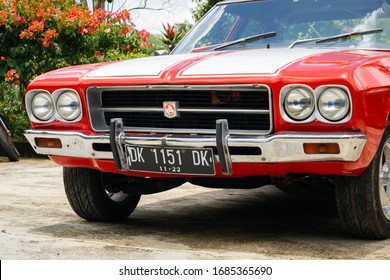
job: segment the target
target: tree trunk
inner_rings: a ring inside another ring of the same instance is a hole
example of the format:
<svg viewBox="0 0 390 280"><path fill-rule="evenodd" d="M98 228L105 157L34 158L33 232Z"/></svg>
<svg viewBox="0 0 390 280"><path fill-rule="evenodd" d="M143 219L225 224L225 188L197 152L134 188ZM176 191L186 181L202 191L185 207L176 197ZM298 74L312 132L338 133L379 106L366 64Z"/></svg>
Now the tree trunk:
<svg viewBox="0 0 390 280"><path fill-rule="evenodd" d="M83 7L88 8L88 0L81 0L80 2Z"/></svg>
<svg viewBox="0 0 390 280"><path fill-rule="evenodd" d="M93 0L93 10L95 10L99 8L100 8L104 9L105 7L105 0Z"/></svg>

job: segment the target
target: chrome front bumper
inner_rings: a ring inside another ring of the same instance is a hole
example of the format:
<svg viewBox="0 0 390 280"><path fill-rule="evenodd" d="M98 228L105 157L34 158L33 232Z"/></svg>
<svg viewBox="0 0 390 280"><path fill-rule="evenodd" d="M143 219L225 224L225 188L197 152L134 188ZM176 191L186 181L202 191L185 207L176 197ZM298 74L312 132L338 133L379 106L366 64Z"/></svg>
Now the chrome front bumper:
<svg viewBox="0 0 390 280"><path fill-rule="evenodd" d="M117 168L121 170L129 170L124 149L124 144L163 147L191 147L195 148L210 147L215 147L219 153L215 156L215 162L220 162L222 173L227 175L232 174L232 163L272 163L330 161L358 161L367 139L363 133L292 133L275 134L267 136L237 136L229 135L228 124L226 120L219 120L216 125L217 135L182 135L124 134L122 119L113 119L111 123L110 134L87 135L82 133L59 131L27 130L25 135L36 152L40 154L96 159L109 159L114 160ZM304 152L303 143L318 143L322 144L333 143L339 146L340 152L336 154L308 154ZM230 155L229 147L258 147L261 151L261 155ZM46 138L59 139L62 144L62 148L39 147L36 143L36 138ZM109 144L112 151L100 151L93 148L97 144Z"/></svg>

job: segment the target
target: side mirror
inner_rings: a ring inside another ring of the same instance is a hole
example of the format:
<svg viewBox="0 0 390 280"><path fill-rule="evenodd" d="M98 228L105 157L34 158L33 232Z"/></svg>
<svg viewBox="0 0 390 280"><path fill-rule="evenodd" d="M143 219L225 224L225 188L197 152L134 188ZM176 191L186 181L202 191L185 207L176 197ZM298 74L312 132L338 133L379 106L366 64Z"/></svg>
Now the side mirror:
<svg viewBox="0 0 390 280"><path fill-rule="evenodd" d="M157 50L154 52L154 56L162 56L167 55L170 53L166 50Z"/></svg>

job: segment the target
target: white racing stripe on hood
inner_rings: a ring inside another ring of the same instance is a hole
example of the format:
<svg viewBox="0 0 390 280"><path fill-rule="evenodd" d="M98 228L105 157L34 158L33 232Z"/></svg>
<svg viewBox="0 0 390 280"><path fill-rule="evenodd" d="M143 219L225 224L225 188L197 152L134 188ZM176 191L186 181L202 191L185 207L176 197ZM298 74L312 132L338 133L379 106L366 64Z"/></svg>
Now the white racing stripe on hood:
<svg viewBox="0 0 390 280"><path fill-rule="evenodd" d="M95 70L88 74L86 78L101 78L108 77L112 78L116 77L149 78L159 78L165 71L181 62L189 61L190 65L180 71L176 78L203 77L224 76L236 76L274 74L283 67L301 58L325 51L320 49L284 49L260 49L240 51L203 53L182 55L172 55L156 57L150 57L123 61L109 64ZM197 61L198 57L203 57L203 59Z"/></svg>
<svg viewBox="0 0 390 280"><path fill-rule="evenodd" d="M297 60L313 54L324 52L324 49L293 49L282 48L278 49L261 49L224 53L201 61L191 67L182 71L178 78L182 78L208 76L228 76L255 75L274 74L280 69Z"/></svg>
<svg viewBox="0 0 390 280"><path fill-rule="evenodd" d="M179 55L175 56L169 56L151 57L129 60L114 63L107 65L95 70L88 74L87 78L117 77L125 77L129 76L140 77L160 77L165 70L170 67L188 58L188 55Z"/></svg>

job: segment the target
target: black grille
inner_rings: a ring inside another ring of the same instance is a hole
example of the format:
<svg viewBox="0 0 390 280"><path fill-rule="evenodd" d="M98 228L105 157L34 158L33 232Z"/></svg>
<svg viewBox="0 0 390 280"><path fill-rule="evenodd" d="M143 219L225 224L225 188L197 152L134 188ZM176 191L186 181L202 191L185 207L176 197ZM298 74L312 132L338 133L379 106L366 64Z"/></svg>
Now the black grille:
<svg viewBox="0 0 390 280"><path fill-rule="evenodd" d="M114 91L104 90L102 93L102 106L109 108L132 107L138 107L142 108L151 107L162 107L163 102L168 101L179 101L180 105L180 108L211 108L216 109L220 108L229 109L269 109L269 102L267 94L256 94L255 92L225 91L174 91L170 90L154 91Z"/></svg>
<svg viewBox="0 0 390 280"><path fill-rule="evenodd" d="M122 118L126 129L136 131L169 132L214 133L217 119L227 119L231 133L244 134L258 133L263 134L269 133L272 128L271 122L270 93L267 86L244 85L240 86L212 87L206 89L200 86L183 87L185 86L173 86L168 89L162 86L150 88L145 87L107 88L89 88L87 93L92 125L96 130L108 130L111 118ZM178 103L179 116L169 119L164 116L163 103L169 101Z"/></svg>
<svg viewBox="0 0 390 280"><path fill-rule="evenodd" d="M105 118L106 124L109 125L111 118L122 118L125 127L144 127L168 129L172 128L181 129L215 129L217 119L228 119L229 129L237 130L250 129L265 130L269 129L269 120L268 116L260 115L236 114L232 115L220 113L197 114L193 113L181 114L180 118L167 119L160 113L145 113L105 112Z"/></svg>

